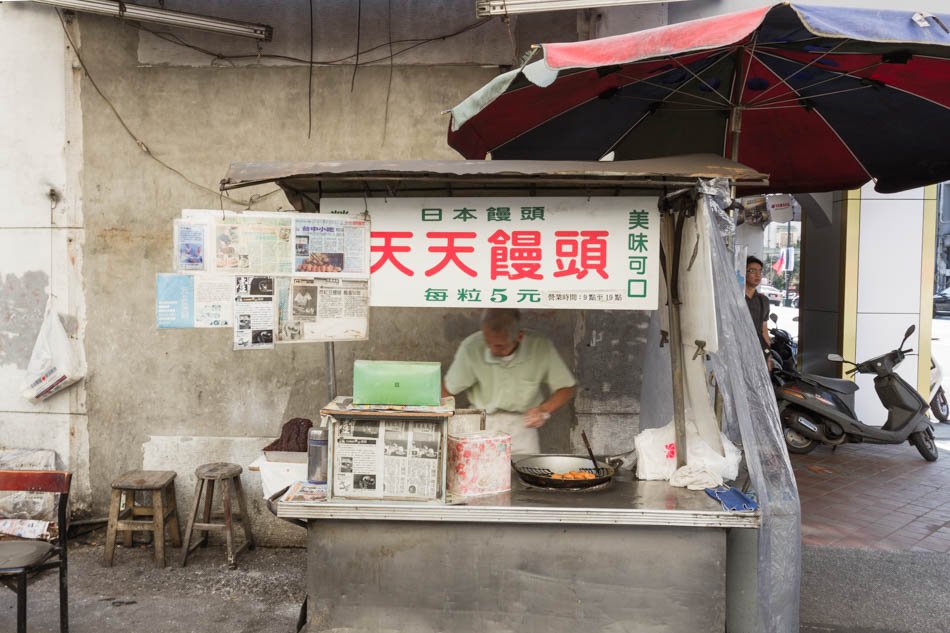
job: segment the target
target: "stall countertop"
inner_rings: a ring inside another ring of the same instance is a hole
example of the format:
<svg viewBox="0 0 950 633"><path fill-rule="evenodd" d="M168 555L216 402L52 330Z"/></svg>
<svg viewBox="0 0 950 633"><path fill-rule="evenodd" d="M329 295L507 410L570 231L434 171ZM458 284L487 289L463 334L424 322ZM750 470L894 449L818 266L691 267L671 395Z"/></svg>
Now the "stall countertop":
<svg viewBox="0 0 950 633"><path fill-rule="evenodd" d="M667 481L636 481L627 473L619 474L606 488L581 492L550 490L527 486L512 473L512 491L494 495L459 498L456 503L396 502L343 499L305 503L277 502L277 517L292 519L310 519L498 523L638 525L757 528L760 524L760 512L729 512L702 491L694 491L670 486Z"/></svg>
<svg viewBox="0 0 950 633"><path fill-rule="evenodd" d="M425 419L424 418L442 419L453 416L455 409L455 401L453 396L441 398L441 404L437 406L397 406L375 405L354 405L350 396L339 396L320 410L321 415L351 418L367 418L371 419L392 418Z"/></svg>

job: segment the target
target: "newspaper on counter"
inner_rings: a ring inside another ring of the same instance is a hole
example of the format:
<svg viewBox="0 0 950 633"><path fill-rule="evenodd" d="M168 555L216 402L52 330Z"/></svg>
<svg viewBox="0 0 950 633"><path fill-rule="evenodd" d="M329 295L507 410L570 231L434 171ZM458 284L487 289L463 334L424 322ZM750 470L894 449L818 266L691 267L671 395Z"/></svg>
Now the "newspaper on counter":
<svg viewBox="0 0 950 633"><path fill-rule="evenodd" d="M174 232L173 237L174 245L175 271L207 271L207 238L209 231L209 226L207 222L201 221L179 220L174 221Z"/></svg>
<svg viewBox="0 0 950 633"><path fill-rule="evenodd" d="M310 273L319 275L334 274L354 275L368 277L368 255L369 225L367 221L348 217L335 217L330 215L322 217L294 217L294 272L306 274Z"/></svg>
<svg viewBox="0 0 950 633"><path fill-rule="evenodd" d="M278 342L299 342L365 340L368 335L368 282L361 280L327 279L308 277L294 277L289 280L282 278L278 280L278 307L279 319Z"/></svg>
<svg viewBox="0 0 950 633"><path fill-rule="evenodd" d="M334 443L333 495L343 497L376 499L398 498L435 499L438 493L439 469L441 454L441 424L436 422L379 420L342 420L336 424Z"/></svg>
<svg viewBox="0 0 950 633"><path fill-rule="evenodd" d="M269 349L274 347L275 313L274 295L275 281L273 277L261 277L239 276L235 278L234 319L234 350L261 349Z"/></svg>
<svg viewBox="0 0 950 633"><path fill-rule="evenodd" d="M326 484L318 484L307 482L297 481L290 486L280 501L286 503L309 503L325 501L327 496Z"/></svg>

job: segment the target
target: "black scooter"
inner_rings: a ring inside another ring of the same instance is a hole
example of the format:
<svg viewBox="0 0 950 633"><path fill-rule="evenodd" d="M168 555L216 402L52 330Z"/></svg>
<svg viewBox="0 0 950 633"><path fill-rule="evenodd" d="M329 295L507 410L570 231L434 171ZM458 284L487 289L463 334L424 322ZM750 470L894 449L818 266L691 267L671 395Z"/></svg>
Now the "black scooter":
<svg viewBox="0 0 950 633"><path fill-rule="evenodd" d="M768 316L774 327L769 330L772 339L771 348L773 363L779 362L782 369L793 372L795 371L797 360L797 341L790 336L789 332L778 327L778 319L777 314L773 313ZM797 321L797 317L793 320Z"/></svg>
<svg viewBox="0 0 950 633"><path fill-rule="evenodd" d="M906 330L904 338L898 348L882 355L857 364L846 361L839 355L830 354L828 360L854 365L847 374L873 374L875 389L888 414L885 424L880 428L867 425L858 420L854 412L854 394L859 388L853 381L800 373L773 366L772 377L782 421L784 438L789 452L802 454L810 452L819 444L835 446L848 442L853 443L864 442L895 445L909 440L927 461L937 461L938 455L933 429L926 413L929 405L916 390L896 373L896 368L912 350L901 348L915 330L913 325Z"/></svg>

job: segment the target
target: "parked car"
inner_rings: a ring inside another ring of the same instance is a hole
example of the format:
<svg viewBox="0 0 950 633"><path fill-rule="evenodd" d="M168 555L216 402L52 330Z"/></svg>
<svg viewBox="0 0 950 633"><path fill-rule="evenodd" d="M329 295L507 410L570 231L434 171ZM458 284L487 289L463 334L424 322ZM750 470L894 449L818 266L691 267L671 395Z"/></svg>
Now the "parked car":
<svg viewBox="0 0 950 633"><path fill-rule="evenodd" d="M783 298L783 292L772 286L763 284L758 287L758 291L766 296L769 302L774 305L781 305Z"/></svg>
<svg viewBox="0 0 950 633"><path fill-rule="evenodd" d="M950 315L950 287L949 287L934 295L933 300L933 315L934 317L942 315Z"/></svg>

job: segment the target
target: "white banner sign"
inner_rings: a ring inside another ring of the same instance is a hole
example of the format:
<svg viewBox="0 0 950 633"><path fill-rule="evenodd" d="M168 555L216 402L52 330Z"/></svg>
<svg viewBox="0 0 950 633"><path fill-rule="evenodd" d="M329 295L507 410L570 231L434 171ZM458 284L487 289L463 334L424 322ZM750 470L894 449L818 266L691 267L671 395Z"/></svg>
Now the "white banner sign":
<svg viewBox="0 0 950 633"><path fill-rule="evenodd" d="M321 210L355 216L367 209L372 219L370 306L493 307L532 308L656 309L658 300L659 220L655 198L614 197L576 198L478 198L456 198L322 199Z"/></svg>

